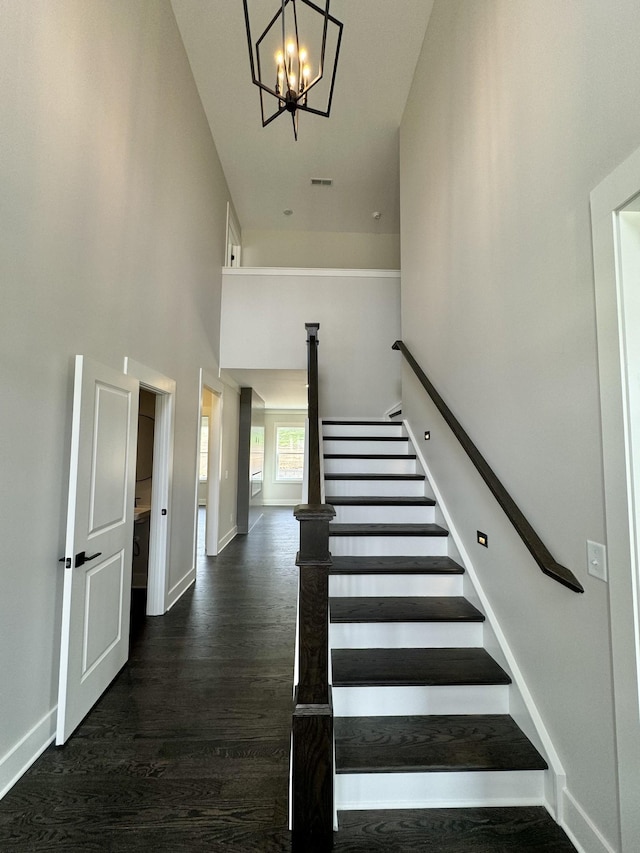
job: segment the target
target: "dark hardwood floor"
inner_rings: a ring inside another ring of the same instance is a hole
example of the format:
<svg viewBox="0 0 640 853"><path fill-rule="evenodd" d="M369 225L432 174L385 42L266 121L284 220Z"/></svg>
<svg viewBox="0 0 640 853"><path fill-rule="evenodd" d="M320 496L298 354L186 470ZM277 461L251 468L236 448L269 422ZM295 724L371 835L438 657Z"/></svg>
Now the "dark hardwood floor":
<svg viewBox="0 0 640 853"><path fill-rule="evenodd" d="M283 853L291 848L287 829L288 763L297 572L294 561L298 545L298 528L290 509L268 509L249 536L236 538L217 559L199 558L197 582L164 618L143 619L132 633L131 660L62 750L51 746L0 803L0 850L4 853L39 853L43 851L129 853L183 851L198 853L224 851ZM342 818L334 849L339 853L432 851L436 853L524 853L536 851L573 852L573 848L543 809L471 809L422 812L346 813Z"/></svg>

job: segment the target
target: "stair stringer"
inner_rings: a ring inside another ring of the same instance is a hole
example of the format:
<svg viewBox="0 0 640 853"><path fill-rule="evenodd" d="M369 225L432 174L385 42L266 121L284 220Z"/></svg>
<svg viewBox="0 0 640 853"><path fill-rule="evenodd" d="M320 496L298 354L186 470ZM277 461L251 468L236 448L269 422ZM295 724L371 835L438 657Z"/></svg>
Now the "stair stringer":
<svg viewBox="0 0 640 853"><path fill-rule="evenodd" d="M417 455L417 464L423 469L432 497L437 501L437 513L441 513L442 522L449 532L450 546L465 569L464 582L465 597L483 612L486 618L484 625L484 647L509 674L513 680L510 689L510 715L547 761L549 768L545 773L545 807L559 824L564 824L563 803L563 793L566 788L566 773L535 702L527 686L520 668L479 579L471 558L457 529L454 521L447 509L446 503L411 427L407 420L403 419L402 423Z"/></svg>

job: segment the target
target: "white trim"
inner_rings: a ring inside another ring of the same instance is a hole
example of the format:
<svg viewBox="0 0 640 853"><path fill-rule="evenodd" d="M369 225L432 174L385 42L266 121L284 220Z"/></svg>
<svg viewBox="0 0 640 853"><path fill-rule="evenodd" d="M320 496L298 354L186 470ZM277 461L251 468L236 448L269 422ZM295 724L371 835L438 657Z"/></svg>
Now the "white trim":
<svg viewBox="0 0 640 853"><path fill-rule="evenodd" d="M287 420L285 415L281 415L282 420L273 421L272 425L273 429L273 448L271 456L272 468L271 484L275 486L292 485L299 485L302 487L305 481L304 476L305 462L307 455L307 448L309 435L308 418L302 423L293 423L289 420ZM281 428L303 429L304 439L303 449L300 453L303 464L303 476L296 479L278 478L279 465L278 460L279 455L278 446L278 430ZM269 505L268 501L263 501L263 505Z"/></svg>
<svg viewBox="0 0 640 853"><path fill-rule="evenodd" d="M615 848L611 846L590 819L586 813L566 788L562 793L564 802L564 818L560 824L579 853L616 853Z"/></svg>
<svg viewBox="0 0 640 853"><path fill-rule="evenodd" d="M624 852L636 849L640 831L640 774L640 634L639 599L640 573L637 558L640 535L635 517L631 451L629 388L626 351L627 319L625 311L626 284L622 275L619 239L619 214L640 191L640 148L599 184L590 194L591 208L603 454L606 536L609 570L609 597L618 770L618 786L622 848Z"/></svg>
<svg viewBox="0 0 640 853"><path fill-rule="evenodd" d="M400 401L395 404L387 409L384 415L385 420L389 420L392 422L396 422L400 423L401 421L400 417L396 415L396 419L391 419L391 415L398 411L401 412L402 410L402 402Z"/></svg>
<svg viewBox="0 0 640 853"><path fill-rule="evenodd" d="M223 271L224 275L274 276L281 277L285 276L324 277L330 278L339 277L370 278L387 278L400 279L402 273L398 270L360 269L341 269L307 268L259 267L242 267L238 268L224 267Z"/></svg>
<svg viewBox="0 0 640 853"><path fill-rule="evenodd" d="M150 524L147 599L147 616L163 615L169 607L167 589L171 523L171 504L173 469L175 405L176 381L130 358L124 357L124 373L138 379L141 387L149 390L156 395L156 404L154 438L154 453ZM162 514L164 508L167 514Z"/></svg>
<svg viewBox="0 0 640 853"><path fill-rule="evenodd" d="M237 533L237 525L235 525L225 534L219 539L218 544L218 554L236 537Z"/></svg>
<svg viewBox="0 0 640 853"><path fill-rule="evenodd" d="M545 782L547 806L558 821L562 818L562 808L561 793L566 783L566 773L531 695L527 687L520 669L498 622L497 618L481 585L470 556L466 549L453 520L447 509L441 493L409 423L404 419L403 423L428 480L453 542L458 551L469 580L473 586L489 626L503 655L512 679L511 689L518 692L530 721L529 727L526 719L515 719L529 737L533 724L538 743L549 765Z"/></svg>
<svg viewBox="0 0 640 853"><path fill-rule="evenodd" d="M196 579L196 570L194 565L168 592L168 605L167 610L171 609L175 604L187 590L190 586L194 584Z"/></svg>
<svg viewBox="0 0 640 853"><path fill-rule="evenodd" d="M55 706L18 741L0 760L0 801L55 739L57 712L57 706Z"/></svg>
<svg viewBox="0 0 640 853"><path fill-rule="evenodd" d="M224 404L224 384L214 372L205 368L200 368L198 383L198 409L196 443L195 499L193 535L193 561L195 567L197 560L198 510L200 505L199 490L200 437L202 414L202 397L205 386L219 399L213 410L209 426L208 468L207 489L207 509L204 552L208 556L216 556L219 552L218 536L220 505L219 493L220 489L220 476L222 445L222 408ZM215 508L214 514L210 510L211 506Z"/></svg>

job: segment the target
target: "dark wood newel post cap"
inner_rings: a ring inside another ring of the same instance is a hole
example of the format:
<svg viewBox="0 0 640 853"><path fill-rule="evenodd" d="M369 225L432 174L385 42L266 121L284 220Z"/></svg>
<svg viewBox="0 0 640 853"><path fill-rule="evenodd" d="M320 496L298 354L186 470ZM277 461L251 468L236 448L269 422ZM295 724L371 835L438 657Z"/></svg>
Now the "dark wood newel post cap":
<svg viewBox="0 0 640 853"><path fill-rule="evenodd" d="M294 507L293 513L298 521L330 521L334 518L336 513L334 507L328 504L299 504Z"/></svg>
<svg viewBox="0 0 640 853"><path fill-rule="evenodd" d="M313 565L318 566L331 564L331 555L329 549L329 524L335 516L335 509L329 504L307 505L300 505L294 507L294 515L300 523L300 548L296 561L297 566L306 565Z"/></svg>
<svg viewBox="0 0 640 853"><path fill-rule="evenodd" d="M314 323L305 323L305 327L307 331L307 335L308 339L315 338L316 341L318 341L318 330L320 325L318 321Z"/></svg>

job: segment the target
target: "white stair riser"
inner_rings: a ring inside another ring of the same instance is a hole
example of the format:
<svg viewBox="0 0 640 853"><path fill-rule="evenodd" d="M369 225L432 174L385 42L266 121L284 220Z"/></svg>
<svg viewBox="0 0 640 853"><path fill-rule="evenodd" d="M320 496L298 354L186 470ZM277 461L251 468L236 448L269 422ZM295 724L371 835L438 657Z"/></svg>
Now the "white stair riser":
<svg viewBox="0 0 640 853"><path fill-rule="evenodd" d="M365 454L378 453L400 455L406 455L410 450L411 444L407 441L383 441L374 439L342 440L325 436L323 440L323 447L324 453Z"/></svg>
<svg viewBox="0 0 640 853"><path fill-rule="evenodd" d="M509 714L509 685L447 685L445 686L418 686L396 687L389 686L345 687L333 687L333 704L335 716L342 717L367 716L404 716L432 714Z"/></svg>
<svg viewBox="0 0 640 853"><path fill-rule="evenodd" d="M382 437L389 436L401 436L404 434L402 424L391 424L388 422L382 422L379 425L374 423L365 425L351 424L347 424L333 425L324 423L322 427L323 438L327 438L331 436L353 436L357 437L374 436Z"/></svg>
<svg viewBox="0 0 640 853"><path fill-rule="evenodd" d="M416 460L398 456L397 458L375 459L362 459L354 458L336 459L324 458L324 472L339 474L347 473L368 474L380 473L385 474L411 474L418 473L416 469Z"/></svg>
<svg viewBox="0 0 640 853"><path fill-rule="evenodd" d="M544 771L483 771L465 772L336 774L335 789L336 806L338 810L367 809L473 807L544 805Z"/></svg>
<svg viewBox="0 0 640 853"><path fill-rule="evenodd" d="M482 623L464 622L406 623L397 622L393 623L331 623L330 628L330 647L337 649L396 648L438 648L481 647L483 638Z"/></svg>
<svg viewBox="0 0 640 853"><path fill-rule="evenodd" d="M329 593L331 597L354 597L431 596L463 596L463 576L459 574L451 575L433 575L421 574L417 575L387 574L345 574L329 576Z"/></svg>
<svg viewBox="0 0 640 853"><path fill-rule="evenodd" d="M346 505L344 506L335 506L336 515L334 521L340 523L433 523L435 519L435 506L392 506L378 505L370 506Z"/></svg>
<svg viewBox="0 0 640 853"><path fill-rule="evenodd" d="M330 552L336 556L447 556L448 552L447 536L330 536Z"/></svg>
<svg viewBox="0 0 640 853"><path fill-rule="evenodd" d="M325 494L333 496L400 496L415 497L424 496L425 490L425 480L350 480L326 480L325 485Z"/></svg>

